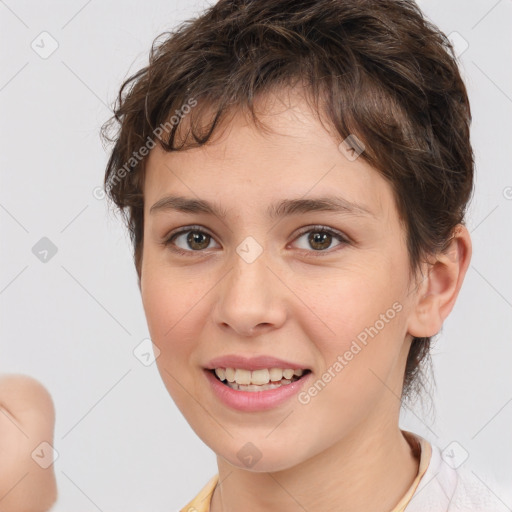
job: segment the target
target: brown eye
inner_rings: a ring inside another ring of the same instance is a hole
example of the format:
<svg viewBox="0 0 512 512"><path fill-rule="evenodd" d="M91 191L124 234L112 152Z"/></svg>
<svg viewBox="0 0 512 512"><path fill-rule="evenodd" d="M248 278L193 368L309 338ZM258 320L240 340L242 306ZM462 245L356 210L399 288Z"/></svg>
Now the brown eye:
<svg viewBox="0 0 512 512"><path fill-rule="evenodd" d="M315 232L310 232L308 237L308 241L313 249L317 250L326 249L331 245L333 236L328 233L324 232Z"/></svg>
<svg viewBox="0 0 512 512"><path fill-rule="evenodd" d="M202 232L190 231L186 237L186 241L192 249L197 250L201 250L207 248L209 244L211 238L209 235Z"/></svg>
<svg viewBox="0 0 512 512"><path fill-rule="evenodd" d="M165 246L178 253L183 254L187 253L200 252L208 248L213 237L201 229L193 229L189 227L188 229L183 229L171 235L164 243Z"/></svg>
<svg viewBox="0 0 512 512"><path fill-rule="evenodd" d="M333 241L337 240L339 243L336 245L343 245L348 244L348 240L341 234L329 228L322 226L317 226L303 231L296 240L299 240L304 237L307 241L301 245L303 246L298 248L306 250L310 252L324 252L332 246Z"/></svg>

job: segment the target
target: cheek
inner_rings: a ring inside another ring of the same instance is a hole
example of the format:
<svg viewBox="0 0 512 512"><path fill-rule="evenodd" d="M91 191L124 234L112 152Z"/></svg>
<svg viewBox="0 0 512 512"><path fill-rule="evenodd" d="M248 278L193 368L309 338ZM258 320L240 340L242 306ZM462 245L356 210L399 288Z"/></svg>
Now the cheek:
<svg viewBox="0 0 512 512"><path fill-rule="evenodd" d="M176 355L188 346L184 343L176 343L179 334L185 323L187 310L192 309L189 305L189 294L185 294L181 279L173 279L167 270L152 262L151 257L148 257L143 266L141 284L141 297L151 339L161 352L157 362L169 359L167 354L172 353Z"/></svg>
<svg viewBox="0 0 512 512"><path fill-rule="evenodd" d="M392 268L384 263L380 267L352 268L332 276L327 286L320 287L308 295L315 316L310 314L296 317L302 319L301 327L315 344L321 359L321 365L325 371L325 381L343 383L340 392L344 390L354 390L371 392L373 386L379 384L378 376L385 380L393 369L401 351L406 331L406 305L403 304L406 281L394 278ZM342 398L351 401L350 395ZM320 321L311 321L315 317Z"/></svg>
<svg viewBox="0 0 512 512"><path fill-rule="evenodd" d="M184 272L170 267L165 260L165 256L150 246L144 247L141 277L141 296L149 330L153 341L157 345L162 344L161 350L168 346L167 339L172 339L186 321L187 313L191 311L199 299L194 292L194 284L188 281Z"/></svg>
<svg viewBox="0 0 512 512"><path fill-rule="evenodd" d="M197 357L198 340L202 339L201 331L207 321L211 307L204 296L213 285L206 276L198 282L198 278L189 270L172 268L156 258L148 257L143 268L141 283L141 295L147 323L152 342L161 351L156 361L163 379L169 389L175 386L173 376L181 383L187 382L188 389L197 384L190 371L199 364ZM171 394L175 397L175 391L180 392L177 387Z"/></svg>
<svg viewBox="0 0 512 512"><path fill-rule="evenodd" d="M299 412L307 419L310 429L325 439L332 440L347 434L359 424L370 414L375 414L382 403L393 404L397 401L392 391L401 380L398 363L404 339L405 309L400 300L399 288L388 282L376 284L376 280L359 274L359 279L345 279L337 287L332 283L331 294L314 296L315 303L322 306L323 315L322 320L333 330L334 334L323 325L315 322L318 328L309 330L308 336L315 345L320 358L319 371L310 387L306 388L299 397ZM303 321L302 330L308 330L308 321ZM318 307L317 314L322 310Z"/></svg>
<svg viewBox="0 0 512 512"><path fill-rule="evenodd" d="M158 345L165 335L166 331L172 326L169 316L169 312L174 310L173 303L173 295L168 289L164 280L157 278L156 271L147 270L147 267L143 269L141 283L141 295L145 314L152 341Z"/></svg>
<svg viewBox="0 0 512 512"><path fill-rule="evenodd" d="M196 396L197 377L191 371L198 335L193 326L198 325L193 319L198 310L197 305L199 299L184 290L191 290L179 279L172 279L161 270L153 273L144 269L143 274L143 285L141 289L142 299L149 331L152 341L159 351L156 364L166 389L179 409L187 416L192 415L192 422L194 415L199 414L190 398L190 394Z"/></svg>
<svg viewBox="0 0 512 512"><path fill-rule="evenodd" d="M374 325L378 331L388 330L389 325L398 323L403 315L399 315L404 294L405 283L393 277L393 269L383 263L381 267L372 270L369 265L364 268L354 265L337 270L331 269L329 276L310 280L302 279L302 288L297 295L307 297L307 306L313 315L299 315L296 319L304 319L304 327L316 317L320 326L313 339L325 340L326 346L342 349L346 343L359 336L362 342Z"/></svg>

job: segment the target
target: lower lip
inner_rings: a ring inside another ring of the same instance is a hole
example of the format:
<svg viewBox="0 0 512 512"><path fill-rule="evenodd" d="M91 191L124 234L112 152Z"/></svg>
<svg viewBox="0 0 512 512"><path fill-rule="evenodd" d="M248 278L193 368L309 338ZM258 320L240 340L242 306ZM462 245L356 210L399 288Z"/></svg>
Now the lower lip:
<svg viewBox="0 0 512 512"><path fill-rule="evenodd" d="M308 382L312 374L311 371L299 379L289 384L283 385L275 389L254 392L235 390L224 384L209 370L204 370L206 377L210 383L214 393L225 405L238 410L248 412L268 410L279 406L298 393L303 386Z"/></svg>

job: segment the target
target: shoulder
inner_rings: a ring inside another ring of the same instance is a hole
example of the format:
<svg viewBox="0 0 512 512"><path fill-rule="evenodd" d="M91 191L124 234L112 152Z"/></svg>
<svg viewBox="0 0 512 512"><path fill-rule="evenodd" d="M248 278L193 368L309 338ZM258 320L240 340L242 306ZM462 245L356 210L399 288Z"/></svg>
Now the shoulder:
<svg viewBox="0 0 512 512"><path fill-rule="evenodd" d="M456 470L457 478L457 484L453 496L450 511L459 512L468 510L478 512L502 512L510 509L505 505L506 499L503 489L500 489L498 484L491 475L487 475L473 468L467 467L463 467Z"/></svg>
<svg viewBox="0 0 512 512"><path fill-rule="evenodd" d="M505 506L506 501L492 476L481 474L467 464L457 467L448 458L443 456L438 446L431 445L432 451L430 463L405 511L406 512L504 512L509 509Z"/></svg>

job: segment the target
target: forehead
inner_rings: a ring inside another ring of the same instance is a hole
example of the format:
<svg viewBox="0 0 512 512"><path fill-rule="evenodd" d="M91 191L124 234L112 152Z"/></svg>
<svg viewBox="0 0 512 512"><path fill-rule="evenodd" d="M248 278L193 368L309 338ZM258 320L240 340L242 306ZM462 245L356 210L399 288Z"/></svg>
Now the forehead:
<svg viewBox="0 0 512 512"><path fill-rule="evenodd" d="M337 195L347 201L366 207L378 216L387 215L394 202L390 186L384 178L362 158L350 159L340 148L341 137L326 128L301 94L287 90L281 94L266 97L257 118L266 126L264 130L254 124L249 116L240 111L234 113L218 129L208 143L198 148L168 152L157 146L151 152L146 163L144 191L146 217L153 205L169 194L201 199L241 211L254 209L269 212L269 206L283 199L310 198Z"/></svg>

